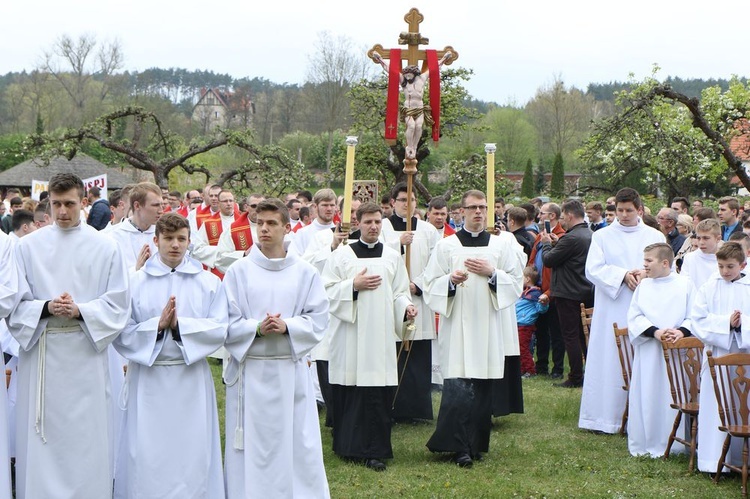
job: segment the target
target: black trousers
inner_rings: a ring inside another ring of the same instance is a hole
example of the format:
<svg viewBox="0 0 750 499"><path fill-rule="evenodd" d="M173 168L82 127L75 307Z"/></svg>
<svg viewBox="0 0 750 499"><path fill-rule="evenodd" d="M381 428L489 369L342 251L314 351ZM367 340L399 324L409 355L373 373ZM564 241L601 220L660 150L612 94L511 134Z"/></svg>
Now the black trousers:
<svg viewBox="0 0 750 499"><path fill-rule="evenodd" d="M432 340L418 340L409 342L411 352L403 350L398 360L398 373L400 385L393 409L392 417L396 420L422 419L429 420L433 419L432 399L431 394L432 362ZM396 352L401 351L401 342L396 342Z"/></svg>
<svg viewBox="0 0 750 499"><path fill-rule="evenodd" d="M568 379L571 383L582 383L583 379L583 359L586 354L586 346L581 319L580 305L581 301L562 298L556 298L555 301L562 336L570 367L570 371ZM587 307L592 305L584 302Z"/></svg>
<svg viewBox="0 0 750 499"><path fill-rule="evenodd" d="M320 388L326 408L326 416L325 427L333 427L333 401L331 387L329 380L329 375L328 370L329 362L322 360L316 360L316 370Z"/></svg>
<svg viewBox="0 0 750 499"><path fill-rule="evenodd" d="M564 366L565 349L562 337L555 301L550 302L549 310L545 314L541 314L538 319L536 325L536 340L537 357L536 368L537 374L563 374ZM552 352L552 371L549 370L549 364L550 348Z"/></svg>

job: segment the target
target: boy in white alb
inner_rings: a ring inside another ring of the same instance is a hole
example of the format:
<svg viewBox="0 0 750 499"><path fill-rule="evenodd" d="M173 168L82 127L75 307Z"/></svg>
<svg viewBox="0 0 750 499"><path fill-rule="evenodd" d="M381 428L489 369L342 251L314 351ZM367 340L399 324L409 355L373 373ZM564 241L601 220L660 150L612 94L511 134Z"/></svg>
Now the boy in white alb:
<svg viewBox="0 0 750 499"><path fill-rule="evenodd" d="M663 456L677 411L670 407L671 400L669 380L665 369L661 341L674 342L683 337L691 335L689 317L692 304L693 287L687 278L671 271L674 254L670 245L665 243L655 243L644 248L644 265L645 277L636 288L628 312L628 332L634 349L633 370L629 392L628 449L633 456L646 455L655 458ZM672 445L673 453L682 450L682 446Z"/></svg>
<svg viewBox="0 0 750 499"><path fill-rule="evenodd" d="M742 272L746 264L745 253L739 243L725 242L716 254L718 269L697 292L691 316L693 334L705 343L704 353L710 350L715 357L738 352L750 352L750 342L742 337L742 325L750 327L750 317L747 313L750 309L750 279ZM701 372L700 411L698 421L698 467L701 471L715 473L726 435L718 429L720 421L715 393L705 354ZM727 457L730 462L741 463L741 440L734 439Z"/></svg>
<svg viewBox="0 0 750 499"><path fill-rule="evenodd" d="M186 256L190 239L190 225L187 219L176 213L167 213L156 222L154 239L158 252L149 258L141 269L131 275L130 284L132 295L131 315L126 327L113 344L119 353L129 360L124 416L115 483L115 498L178 498L189 497L209 499L224 496L220 435L215 389L207 357L224 343L228 322L226 298L218 277L203 270L199 261Z"/></svg>
<svg viewBox="0 0 750 499"><path fill-rule="evenodd" d="M693 251L685 255L680 274L690 279L696 289L701 287L717 269L716 256L717 251L721 242L721 227L717 219L707 219L698 223L695 230L695 238L698 243L698 247L699 251Z"/></svg>

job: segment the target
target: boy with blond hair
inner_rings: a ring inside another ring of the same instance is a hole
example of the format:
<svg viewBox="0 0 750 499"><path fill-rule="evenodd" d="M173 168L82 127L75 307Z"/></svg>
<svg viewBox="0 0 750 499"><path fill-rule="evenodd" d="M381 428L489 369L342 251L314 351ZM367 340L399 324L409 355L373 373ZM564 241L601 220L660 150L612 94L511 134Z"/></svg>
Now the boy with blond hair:
<svg viewBox="0 0 750 499"><path fill-rule="evenodd" d="M746 265L746 255L740 244L733 242L725 242L716 254L718 269L697 292L691 315L692 333L705 343L704 353L710 351L715 357L738 352L750 352L750 342L741 335L742 324L750 325L750 317L747 313L750 309L750 280L743 272ZM698 418L698 466L699 470L712 473L716 471L725 436L718 428L720 424L717 403L705 354L701 372L700 411ZM736 438L731 447L729 457L730 462L741 462L741 441Z"/></svg>
<svg viewBox="0 0 750 499"><path fill-rule="evenodd" d="M674 342L690 334L690 313L694 288L686 277L672 272L673 251L670 245L665 243L656 243L646 247L643 252L643 265L645 276L635 291L628 312L628 330L634 353L632 379L629 391L628 446L631 456L647 455L653 458L662 457L677 412L670 407L671 398L669 381L664 366L661 341ZM683 447L673 446L673 451L680 451Z"/></svg>
<svg viewBox="0 0 750 499"><path fill-rule="evenodd" d="M689 278L696 289L700 288L716 270L716 253L721 243L721 227L717 219L707 219L698 223L695 229L695 239L698 243L698 251L693 251L685 255L682 265L680 273L684 276Z"/></svg>

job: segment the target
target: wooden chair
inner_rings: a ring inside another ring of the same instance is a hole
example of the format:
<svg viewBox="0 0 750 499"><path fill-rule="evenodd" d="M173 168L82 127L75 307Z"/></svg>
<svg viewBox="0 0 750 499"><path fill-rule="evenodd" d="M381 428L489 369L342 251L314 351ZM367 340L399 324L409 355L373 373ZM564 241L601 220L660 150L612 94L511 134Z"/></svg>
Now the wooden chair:
<svg viewBox="0 0 750 499"><path fill-rule="evenodd" d="M708 363L717 401L721 424L718 429L727 433L713 482L718 483L723 467L742 474L742 491L743 497L747 498L748 462L750 431L750 409L748 405L750 398L750 354L738 353L717 357L713 357L711 352L707 352ZM743 438L742 465L730 464L726 460L732 437Z"/></svg>
<svg viewBox="0 0 750 499"><path fill-rule="evenodd" d="M632 375L633 356L634 352L629 339L627 328L619 328L616 322L613 327L622 373L623 383L622 389L628 392ZM629 402L626 398L626 403L622 419L622 424L620 430L621 435L626 433L629 407Z"/></svg>
<svg viewBox="0 0 750 499"><path fill-rule="evenodd" d="M673 443L676 441L690 448L689 472L693 473L697 446L697 429L699 409L700 376L704 344L696 337L687 337L673 342L662 342L663 353L670 386L672 402L669 406L678 411L673 426L664 455L664 459L668 459ZM690 441L676 435L684 414L686 423L690 425Z"/></svg>
<svg viewBox="0 0 750 499"><path fill-rule="evenodd" d="M584 334L586 347L588 347L589 342L590 328L592 320L594 309L594 307L586 308L584 303L580 303L581 316L581 320Z"/></svg>

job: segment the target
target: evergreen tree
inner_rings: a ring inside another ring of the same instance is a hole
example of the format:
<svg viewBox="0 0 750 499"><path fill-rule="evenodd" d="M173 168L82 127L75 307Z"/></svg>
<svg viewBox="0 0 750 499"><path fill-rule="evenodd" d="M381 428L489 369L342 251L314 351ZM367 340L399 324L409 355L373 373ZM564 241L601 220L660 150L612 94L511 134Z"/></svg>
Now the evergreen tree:
<svg viewBox="0 0 750 499"><path fill-rule="evenodd" d="M40 113L37 114L36 125L36 135L40 135L44 133L44 125L43 120Z"/></svg>
<svg viewBox="0 0 750 499"><path fill-rule="evenodd" d="M543 165L540 163L537 168L536 175L535 190L534 188L535 193L540 195L545 192L546 186L545 174Z"/></svg>
<svg viewBox="0 0 750 499"><path fill-rule="evenodd" d="M552 170L551 185L550 187L551 195L555 197L562 197L565 195L564 174L564 165L562 155L561 153L556 153Z"/></svg>
<svg viewBox="0 0 750 499"><path fill-rule="evenodd" d="M521 186L521 196L525 198L531 198L535 196L533 171L532 160L528 159L525 170Z"/></svg>

